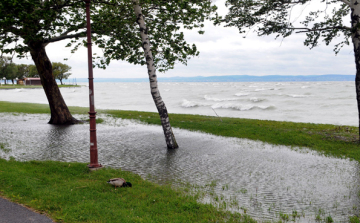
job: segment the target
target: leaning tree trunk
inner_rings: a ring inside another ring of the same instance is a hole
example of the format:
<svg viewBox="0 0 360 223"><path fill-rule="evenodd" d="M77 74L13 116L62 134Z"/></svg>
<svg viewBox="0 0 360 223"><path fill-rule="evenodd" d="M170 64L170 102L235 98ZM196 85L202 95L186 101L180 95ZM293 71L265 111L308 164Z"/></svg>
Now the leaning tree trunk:
<svg viewBox="0 0 360 223"><path fill-rule="evenodd" d="M358 112L359 135L359 140L360 138L360 31L358 27L360 23L360 7L355 6L351 11L351 23L353 32L352 35L352 39L354 50L355 59L356 71L355 83Z"/></svg>
<svg viewBox="0 0 360 223"><path fill-rule="evenodd" d="M159 114L161 121L164 133L167 146L168 149L174 149L179 147L176 141L170 124L167 110L165 104L161 98L157 83L156 69L154 63L152 53L150 47L150 42L147 33L147 28L141 10L138 0L133 0L134 11L137 18L137 22L140 28L140 34L142 41L142 47L144 51L146 60L149 78L150 83L151 93Z"/></svg>
<svg viewBox="0 0 360 223"><path fill-rule="evenodd" d="M30 49L30 53L38 71L44 91L48 100L51 113L51 117L48 123L51 124L74 124L80 122L72 117L72 116L62 96L58 86L52 73L52 65L46 53L44 44L37 42L29 44Z"/></svg>

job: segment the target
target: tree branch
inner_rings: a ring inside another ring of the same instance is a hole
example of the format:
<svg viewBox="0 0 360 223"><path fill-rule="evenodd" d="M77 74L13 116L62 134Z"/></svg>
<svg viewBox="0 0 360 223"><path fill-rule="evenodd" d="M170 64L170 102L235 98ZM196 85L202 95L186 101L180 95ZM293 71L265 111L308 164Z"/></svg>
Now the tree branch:
<svg viewBox="0 0 360 223"><path fill-rule="evenodd" d="M304 28L290 28L288 29L298 30L302 30L303 31L298 31L295 33L303 33L317 31L323 31L336 29L347 30L351 30L351 28L350 27L342 26L332 26L334 27L329 27L316 29Z"/></svg>
<svg viewBox="0 0 360 223"><path fill-rule="evenodd" d="M65 7L71 7L76 5L76 2L72 4L71 5L69 0L67 0L62 3L64 4L57 4L57 2L54 3L56 4L52 7L50 7L50 9L57 10L61 9Z"/></svg>
<svg viewBox="0 0 360 223"><path fill-rule="evenodd" d="M350 1L344 0L338 0L345 4L349 6L351 9L352 7L352 5Z"/></svg>
<svg viewBox="0 0 360 223"><path fill-rule="evenodd" d="M7 26L9 27L5 27L1 30L4 31L0 33L5 33L10 32L14 34L14 35L21 36L22 33L21 30L12 26Z"/></svg>
<svg viewBox="0 0 360 223"><path fill-rule="evenodd" d="M96 3L94 4L99 3L107 5L115 6L119 6L119 4L107 2L107 1L100 0L96 0L91 3Z"/></svg>
<svg viewBox="0 0 360 223"><path fill-rule="evenodd" d="M82 32L80 33L69 35L61 35L57 37L56 37L46 40L43 41L44 44L48 44L50 43L59 41L67 39L82 37L86 37L86 32Z"/></svg>
<svg viewBox="0 0 360 223"><path fill-rule="evenodd" d="M69 29L63 33L59 35L62 36L67 36L70 32L75 31L82 28L86 28L86 23L84 23L86 22L82 23L76 26L78 27Z"/></svg>

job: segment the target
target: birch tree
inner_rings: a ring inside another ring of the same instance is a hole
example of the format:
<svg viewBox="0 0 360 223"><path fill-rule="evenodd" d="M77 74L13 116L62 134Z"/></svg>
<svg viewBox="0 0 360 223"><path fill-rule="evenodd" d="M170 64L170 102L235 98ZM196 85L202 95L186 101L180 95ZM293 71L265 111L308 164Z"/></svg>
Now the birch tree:
<svg viewBox="0 0 360 223"><path fill-rule="evenodd" d="M178 62L185 64L190 57L199 55L196 46L188 44L185 40L181 28L188 29L198 29L199 34L203 34L204 20L216 18L215 14L216 8L209 0L204 0L200 1L196 0L176 0L172 1L152 0L134 1L132 0L123 4L123 11L119 13L110 6L104 8L98 18L112 18L113 14L121 14L122 18L121 22L126 25L119 24L111 27L111 31L112 35L105 38L99 34L93 38L104 51L104 58L99 58L99 65L107 64L111 60L108 58L119 60L125 60L133 63L147 66L151 92L155 104L158 110L164 133L167 147L172 149L178 147L170 123L166 106L161 97L158 89L156 71L165 72L166 70L174 68L175 63ZM122 42L117 41L116 36L123 36ZM125 45L121 42L131 43L133 45ZM106 20L105 23L111 23L111 20ZM133 51L129 50L129 46L133 47ZM144 52L140 53L141 47Z"/></svg>
<svg viewBox="0 0 360 223"><path fill-rule="evenodd" d="M165 104L160 95L160 92L158 88L156 72L156 68L150 47L150 43L148 35L148 29L146 26L143 14L142 13L140 5L138 0L133 0L133 4L134 10L136 17L136 22L138 23L142 42L142 47L144 51L148 73L150 84L151 94L158 111L163 129L168 150L169 149L174 149L179 147L176 141L171 127L167 110Z"/></svg>
<svg viewBox="0 0 360 223"><path fill-rule="evenodd" d="M253 29L259 36L274 34L278 37L284 38L297 33L306 33L304 44L311 49L317 46L321 40L327 45L334 41L335 43L334 51L336 55L344 45L348 45L352 42L354 53L356 69L355 84L359 121L359 135L360 133L360 0L321 0L319 1L311 0L229 0L224 4L229 8L229 12L222 21L227 26L237 27L240 33L245 33ZM292 13L298 5L304 9L308 6L312 8L308 14L296 25L293 21ZM315 9L312 4L317 4ZM349 24L344 23L350 20Z"/></svg>

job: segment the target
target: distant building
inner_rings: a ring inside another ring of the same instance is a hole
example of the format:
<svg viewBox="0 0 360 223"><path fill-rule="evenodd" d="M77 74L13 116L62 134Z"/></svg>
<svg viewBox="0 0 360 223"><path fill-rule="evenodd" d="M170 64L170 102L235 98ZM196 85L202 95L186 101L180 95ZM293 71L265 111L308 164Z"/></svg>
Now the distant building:
<svg viewBox="0 0 360 223"><path fill-rule="evenodd" d="M25 78L23 79L19 79L17 84L22 85L41 85L41 81L40 78Z"/></svg>
<svg viewBox="0 0 360 223"><path fill-rule="evenodd" d="M15 84L20 85L24 85L24 79L19 79L15 81L17 81L17 83Z"/></svg>

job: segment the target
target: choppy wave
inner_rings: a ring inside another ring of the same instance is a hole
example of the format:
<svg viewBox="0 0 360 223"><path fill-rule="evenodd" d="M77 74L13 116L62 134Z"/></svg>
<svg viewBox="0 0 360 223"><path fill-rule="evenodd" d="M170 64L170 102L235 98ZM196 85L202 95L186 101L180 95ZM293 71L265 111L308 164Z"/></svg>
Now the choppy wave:
<svg viewBox="0 0 360 223"><path fill-rule="evenodd" d="M209 104L199 102L191 101L184 99L183 100L181 106L187 108L195 107L204 106L209 106Z"/></svg>
<svg viewBox="0 0 360 223"><path fill-rule="evenodd" d="M205 95L204 98L205 100L212 101L220 102L225 101L235 101L239 99L235 98L222 98L224 99L216 98Z"/></svg>
<svg viewBox="0 0 360 223"><path fill-rule="evenodd" d="M280 90L282 88L271 88L268 90Z"/></svg>
<svg viewBox="0 0 360 223"><path fill-rule="evenodd" d="M211 104L193 101L188 101L190 100L183 99L181 106L185 108L204 107L210 107L214 109L232 109L236 110L245 111L256 109L265 110L271 110L276 108L276 107L272 105L264 106L250 104L242 105L244 104L232 103L219 103Z"/></svg>
<svg viewBox="0 0 360 223"><path fill-rule="evenodd" d="M240 93L236 93L235 96L242 97L243 96L247 96L251 93L241 92Z"/></svg>
<svg viewBox="0 0 360 223"><path fill-rule="evenodd" d="M356 126L356 95L352 82L284 82L270 83L262 82L246 83L248 82L218 83L215 91L212 82L206 82L190 83L159 83L159 87L163 92L164 100L169 110L174 113L213 115L212 106L218 103L227 105L216 105L220 107L228 107L229 109L219 109L221 116L276 120L284 121L322 123L340 125ZM95 89L96 107L104 109L120 109L156 112L149 90L148 82L142 83L97 83ZM25 102L47 104L48 102L42 89L34 89L1 90L0 101ZM88 87L88 83L82 83L80 88L61 88L64 99L68 106L77 106L88 107ZM256 105L273 105L277 109L264 111L259 108L246 107L247 104ZM250 109L254 109L250 112L241 112L236 109ZM330 103L334 104L333 108L326 106ZM267 91L254 91L263 88ZM238 100L228 100L236 97ZM259 102L262 98L267 100ZM119 94L123 97L115 97Z"/></svg>
<svg viewBox="0 0 360 223"><path fill-rule="evenodd" d="M261 106L248 104L248 105L237 104L229 103L224 104L218 103L213 105L212 104L211 108L216 109L233 109L242 111L246 111L255 109L266 110L275 109L275 106L269 105L271 106Z"/></svg>
<svg viewBox="0 0 360 223"><path fill-rule="evenodd" d="M267 100L263 98L251 97L249 100L253 102L259 102Z"/></svg>
<svg viewBox="0 0 360 223"><path fill-rule="evenodd" d="M310 95L301 95L291 94L287 94L287 96L295 98L303 98L310 97Z"/></svg>

